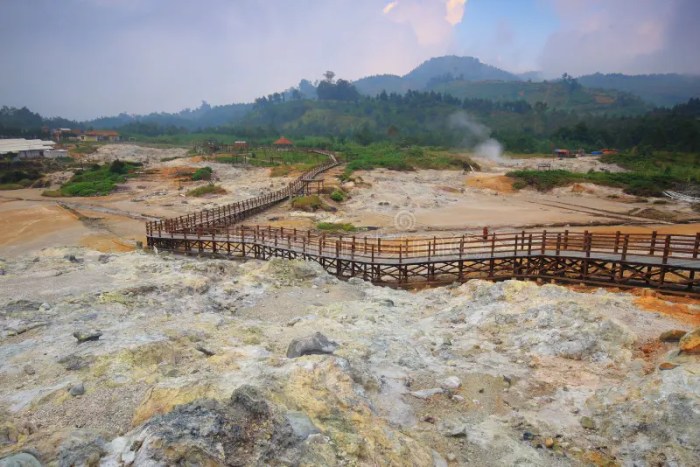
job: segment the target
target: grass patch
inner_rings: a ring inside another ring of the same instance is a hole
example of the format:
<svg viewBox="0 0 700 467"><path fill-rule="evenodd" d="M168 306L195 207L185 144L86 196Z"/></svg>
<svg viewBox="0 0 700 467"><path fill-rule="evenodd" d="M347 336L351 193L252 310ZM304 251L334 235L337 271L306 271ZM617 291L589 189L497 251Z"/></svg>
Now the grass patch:
<svg viewBox="0 0 700 467"><path fill-rule="evenodd" d="M0 191L11 190L15 190L24 188L27 186L20 183L3 183L5 184L0 184Z"/></svg>
<svg viewBox="0 0 700 467"><path fill-rule="evenodd" d="M441 149L412 146L408 147L400 147L394 144L382 143L377 143L366 146L347 145L343 152L349 160L342 178L348 179L355 170L370 170L378 168L400 171L409 171L419 169L454 170L467 170L471 167L475 170L479 170L480 166L465 155Z"/></svg>
<svg viewBox="0 0 700 467"><path fill-rule="evenodd" d="M346 197L346 193L339 189L334 189L330 195L331 199L336 202L340 202L344 201Z"/></svg>
<svg viewBox="0 0 700 467"><path fill-rule="evenodd" d="M117 184L125 181L136 168L143 165L139 163L127 162L116 160L108 165L93 165L89 169L82 171L77 171L71 179L67 182L58 190L50 191L48 190L42 193L43 196L52 197L59 195L69 197L78 197L99 196L106 195L113 191Z"/></svg>
<svg viewBox="0 0 700 467"><path fill-rule="evenodd" d="M539 171L535 170L522 170L510 172L506 175L514 179L513 188L518 189L529 187L545 192L557 187L569 186L575 183L592 183L600 185L621 188L625 193L636 196L653 197L662 196L662 192L673 187L677 180L667 175L649 175L635 172L621 173L594 172L590 173L576 173L562 170Z"/></svg>
<svg viewBox="0 0 700 467"><path fill-rule="evenodd" d="M308 196L303 196L295 198L292 202L292 208L298 210L309 212L313 212L319 210L328 210L328 206L324 203L318 195L310 195Z"/></svg>
<svg viewBox="0 0 700 467"><path fill-rule="evenodd" d="M210 194L224 194L228 192L219 185L209 184L191 190L186 193L186 196L195 197L199 197Z"/></svg>
<svg viewBox="0 0 700 467"><path fill-rule="evenodd" d="M192 175L191 178L194 181L199 181L204 180L208 181L211 180L212 175L213 171L209 166L197 169Z"/></svg>
<svg viewBox="0 0 700 467"><path fill-rule="evenodd" d="M339 223L323 222L319 222L316 227L320 230L332 232L355 232L359 229L350 223Z"/></svg>

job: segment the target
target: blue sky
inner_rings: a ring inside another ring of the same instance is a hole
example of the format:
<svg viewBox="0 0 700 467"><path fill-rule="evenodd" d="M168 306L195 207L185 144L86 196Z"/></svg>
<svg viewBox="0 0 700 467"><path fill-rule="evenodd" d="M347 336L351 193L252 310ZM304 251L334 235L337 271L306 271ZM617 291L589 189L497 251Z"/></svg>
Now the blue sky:
<svg viewBox="0 0 700 467"><path fill-rule="evenodd" d="M45 115L84 119L120 113L170 112L197 106L203 99L214 105L246 101L296 85L303 78L317 80L325 70L334 70L339 78L353 79L381 73L404 74L428 58L447 54L468 55L513 72L540 70L545 76L578 75L597 71L635 73L667 72L700 73L700 61L694 48L700 38L695 22L700 15L700 0L266 0L0 0L0 64L0 105L26 106Z"/></svg>

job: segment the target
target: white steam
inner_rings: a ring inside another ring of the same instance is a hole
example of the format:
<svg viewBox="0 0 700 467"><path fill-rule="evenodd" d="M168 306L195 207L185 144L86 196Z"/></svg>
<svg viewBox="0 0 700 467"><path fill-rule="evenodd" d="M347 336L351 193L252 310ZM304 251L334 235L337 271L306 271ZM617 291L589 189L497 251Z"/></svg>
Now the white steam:
<svg viewBox="0 0 700 467"><path fill-rule="evenodd" d="M495 139L491 137L491 129L477 121L465 112L460 111L451 115L448 120L449 128L464 130L462 144L465 147L470 149L476 155L497 163L504 163L503 154L503 146Z"/></svg>

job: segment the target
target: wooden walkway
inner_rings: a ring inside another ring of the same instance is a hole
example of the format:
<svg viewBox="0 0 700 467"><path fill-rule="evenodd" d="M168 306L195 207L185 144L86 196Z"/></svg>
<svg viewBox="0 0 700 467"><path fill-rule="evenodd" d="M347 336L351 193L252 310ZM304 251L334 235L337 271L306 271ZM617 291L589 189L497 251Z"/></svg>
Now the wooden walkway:
<svg viewBox="0 0 700 467"><path fill-rule="evenodd" d="M387 238L326 235L314 231L239 225L240 221L304 190L322 172L339 164L331 152L321 152L329 157L329 162L315 168L301 176L284 189L245 201L172 219L150 222L146 225L148 246L163 251L186 254L212 255L221 257L267 259L275 257L316 261L327 271L341 278L359 277L377 284L403 285L460 282L475 278L495 280L524 279L618 287L649 287L669 293L700 296L700 233L693 235L627 234L611 234L563 231L509 232L442 237Z"/></svg>

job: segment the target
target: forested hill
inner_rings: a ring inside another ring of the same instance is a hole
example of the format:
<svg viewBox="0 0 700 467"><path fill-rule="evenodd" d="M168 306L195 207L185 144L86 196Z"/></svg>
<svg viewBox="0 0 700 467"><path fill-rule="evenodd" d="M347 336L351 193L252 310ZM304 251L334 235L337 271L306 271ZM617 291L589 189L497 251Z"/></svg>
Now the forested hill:
<svg viewBox="0 0 700 467"><path fill-rule="evenodd" d="M694 76L674 74L629 75L617 74L596 74L580 76L578 80L583 86L602 89L613 89L627 92L640 97L646 101L655 105L668 107L685 102L689 99L700 97L700 76Z"/></svg>
<svg viewBox="0 0 700 467"><path fill-rule="evenodd" d="M375 96L383 91L390 93L404 93L410 90L430 90L437 84L457 80L470 82L477 81L519 81L519 77L513 74L489 65L481 63L478 59L471 57L444 56L429 59L404 76L390 75L377 75L363 78L353 82L360 93L371 96Z"/></svg>

